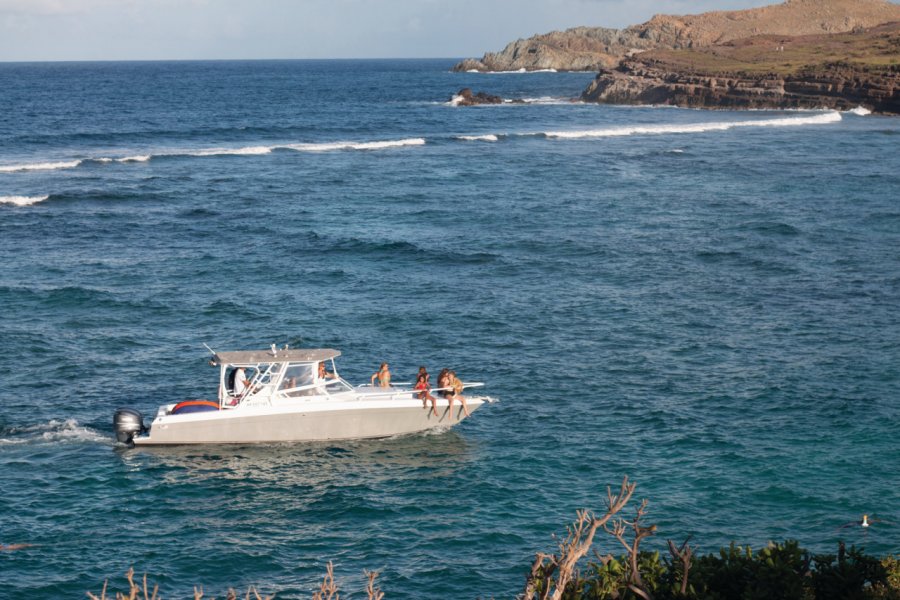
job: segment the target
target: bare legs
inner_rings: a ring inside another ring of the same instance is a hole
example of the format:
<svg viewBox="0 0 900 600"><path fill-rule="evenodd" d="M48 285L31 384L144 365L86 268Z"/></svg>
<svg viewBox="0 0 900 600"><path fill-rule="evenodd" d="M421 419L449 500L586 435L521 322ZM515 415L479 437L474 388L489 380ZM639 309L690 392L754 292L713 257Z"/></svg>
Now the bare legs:
<svg viewBox="0 0 900 600"><path fill-rule="evenodd" d="M459 400L461 404L464 411L466 417L470 417L470 413L468 410L466 401L464 397L465 396L459 395L461 394L456 394L455 398Z"/></svg>
<svg viewBox="0 0 900 600"><path fill-rule="evenodd" d="M453 395L447 396L448 402L448 412L451 421L453 418L453 404L454 400L459 400L462 406L462 408L466 417L471 416L467 406L466 400L463 395L455 394Z"/></svg>
<svg viewBox="0 0 900 600"><path fill-rule="evenodd" d="M423 408L427 408L427 403L430 399L432 407L432 412L434 416L439 416L436 407L436 398L432 395L426 391L419 395L422 400L423 404Z"/></svg>

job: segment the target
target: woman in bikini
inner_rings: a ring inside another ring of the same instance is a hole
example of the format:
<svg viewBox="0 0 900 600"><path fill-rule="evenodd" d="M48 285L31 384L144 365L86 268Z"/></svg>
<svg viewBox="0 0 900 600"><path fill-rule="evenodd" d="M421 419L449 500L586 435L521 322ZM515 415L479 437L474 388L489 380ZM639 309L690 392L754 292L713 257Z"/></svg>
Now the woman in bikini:
<svg viewBox="0 0 900 600"><path fill-rule="evenodd" d="M430 394L430 386L428 382L428 375L426 371L423 374L424 366L417 376L416 384L414 389L419 391L418 398L422 400L424 409L427 405L427 401L430 400L432 405L432 412L434 416L438 415L436 408L436 398Z"/></svg>
<svg viewBox="0 0 900 600"><path fill-rule="evenodd" d="M370 380L372 385L375 386L375 380L378 379L378 387L385 388L390 387L391 375L388 363L385 362L381 364L379 371L372 375Z"/></svg>

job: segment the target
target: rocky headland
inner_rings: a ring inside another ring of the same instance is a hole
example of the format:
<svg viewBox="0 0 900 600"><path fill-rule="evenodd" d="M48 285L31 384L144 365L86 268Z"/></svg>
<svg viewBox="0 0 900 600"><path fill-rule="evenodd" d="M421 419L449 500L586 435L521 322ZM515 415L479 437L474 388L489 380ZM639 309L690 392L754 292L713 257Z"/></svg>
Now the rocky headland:
<svg viewBox="0 0 900 600"><path fill-rule="evenodd" d="M851 33L796 36L757 36L721 44L682 50L653 50L624 60L616 67L602 70L582 95L583 101L619 104L649 104L704 108L745 109L780 108L826 108L846 110L861 106L880 114L900 114L900 21L866 29L857 29Z"/></svg>
<svg viewBox="0 0 900 600"><path fill-rule="evenodd" d="M720 11L688 16L658 15L645 23L622 29L581 27L538 35L510 43L501 52L485 54L481 59L466 59L453 68L457 71L515 71L520 70L595 71L614 68L621 61L653 49L694 49L761 35L796 36L839 33L868 28L892 21L900 21L900 6L884 0L789 0L781 4L740 11Z"/></svg>

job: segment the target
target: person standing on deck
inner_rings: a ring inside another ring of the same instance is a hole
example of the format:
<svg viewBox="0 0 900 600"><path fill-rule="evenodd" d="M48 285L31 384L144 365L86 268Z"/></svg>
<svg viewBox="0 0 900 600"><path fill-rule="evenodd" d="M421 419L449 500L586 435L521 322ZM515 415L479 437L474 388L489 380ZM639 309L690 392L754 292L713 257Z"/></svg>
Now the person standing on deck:
<svg viewBox="0 0 900 600"><path fill-rule="evenodd" d="M246 378L246 374L243 367L236 367L234 374L233 397L238 398L243 396L248 387L250 382Z"/></svg>

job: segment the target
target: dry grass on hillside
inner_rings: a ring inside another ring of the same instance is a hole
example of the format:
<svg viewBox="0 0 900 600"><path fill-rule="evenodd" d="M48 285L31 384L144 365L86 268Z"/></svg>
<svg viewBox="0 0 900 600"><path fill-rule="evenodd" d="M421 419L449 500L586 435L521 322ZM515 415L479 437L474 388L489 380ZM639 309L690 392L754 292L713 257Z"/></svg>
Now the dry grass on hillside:
<svg viewBox="0 0 900 600"><path fill-rule="evenodd" d="M900 66L900 23L891 23L863 32L785 38L777 36L758 36L715 46L686 50L657 50L640 55L639 60L664 64L674 71L688 71L698 73L736 73L793 75L805 70L819 68L826 64L841 63L878 68Z"/></svg>

